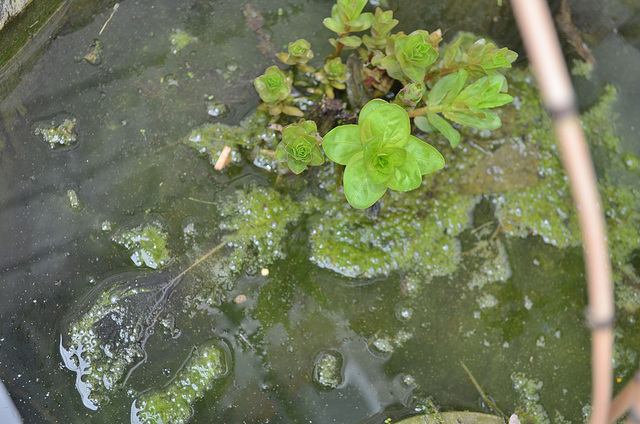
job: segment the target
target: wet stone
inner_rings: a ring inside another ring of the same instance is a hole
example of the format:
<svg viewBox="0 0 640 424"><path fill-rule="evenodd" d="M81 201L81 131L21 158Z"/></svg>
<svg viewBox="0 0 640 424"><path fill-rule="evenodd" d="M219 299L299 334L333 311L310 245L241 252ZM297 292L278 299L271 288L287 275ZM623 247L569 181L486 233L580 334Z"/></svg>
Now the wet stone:
<svg viewBox="0 0 640 424"><path fill-rule="evenodd" d="M333 350L332 350L321 353L314 363L313 378L314 382L322 388L327 389L336 389L344 382L343 367L343 358L340 352Z"/></svg>

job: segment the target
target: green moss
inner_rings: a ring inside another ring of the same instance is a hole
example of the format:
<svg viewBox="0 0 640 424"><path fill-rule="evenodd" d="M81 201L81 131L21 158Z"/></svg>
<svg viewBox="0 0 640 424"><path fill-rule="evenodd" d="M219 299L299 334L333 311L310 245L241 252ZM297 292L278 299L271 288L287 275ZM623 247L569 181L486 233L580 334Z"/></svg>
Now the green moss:
<svg viewBox="0 0 640 424"><path fill-rule="evenodd" d="M132 423L149 424L159 424L163 423L182 424L188 422L193 414L192 406L194 402L200 399L212 388L216 381L226 376L231 369L230 358L225 349L215 342L207 342L194 349L189 359L173 380L166 387L141 394L133 404L132 409Z"/></svg>
<svg viewBox="0 0 640 424"><path fill-rule="evenodd" d="M153 269L157 269L166 266L170 259L169 251L167 245L168 235L159 221L153 221L133 228L123 229L119 231L111 237L112 241L124 247L130 251L130 257L134 264L139 267L146 266Z"/></svg>
<svg viewBox="0 0 640 424"><path fill-rule="evenodd" d="M385 275L398 270L407 271L420 269L433 276L445 275L454 271L460 260L460 244L456 236L466 228L470 221L470 213L476 202L476 197L453 192L443 193L437 198L431 198L429 183L424 184L411 193L388 192L379 202L380 207L377 215L351 208L344 199L332 194L327 197L327 202L321 206L322 212L311 220L310 230L311 260L319 266L333 270L348 277L368 278L379 275ZM330 188L336 184L326 180L322 185Z"/></svg>
<svg viewBox="0 0 640 424"><path fill-rule="evenodd" d="M74 131L74 127L76 123L76 118L71 119L65 118L62 123L57 125L53 120L50 125L42 125L35 129L35 134L43 136L44 141L48 143L51 149L63 146L69 146L75 144L77 141L77 136Z"/></svg>
<svg viewBox="0 0 640 424"><path fill-rule="evenodd" d="M37 33L39 29L47 23L49 19L56 11L62 2L62 0L54 0L43 2L32 2L17 16L7 22L0 32L0 69L28 42L30 37Z"/></svg>

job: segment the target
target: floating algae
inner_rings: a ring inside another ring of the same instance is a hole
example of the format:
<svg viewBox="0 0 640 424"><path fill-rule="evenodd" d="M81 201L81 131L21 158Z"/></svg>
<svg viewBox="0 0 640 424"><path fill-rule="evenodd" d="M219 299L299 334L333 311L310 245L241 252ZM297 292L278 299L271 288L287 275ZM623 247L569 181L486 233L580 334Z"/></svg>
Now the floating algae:
<svg viewBox="0 0 640 424"><path fill-rule="evenodd" d="M122 381L125 372L143 357L146 343L171 293L180 282L183 276L210 256L225 246L226 241L217 245L180 273L176 275L164 272L139 275L128 274L116 276L106 280L92 291L96 294L87 298L78 313L74 314L68 327L69 340L67 349L61 338L60 353L67 368L77 374L76 385L85 406L91 409L95 409L109 402L109 392L115 389L116 384Z"/></svg>
<svg viewBox="0 0 640 424"><path fill-rule="evenodd" d="M133 402L131 410L131 424L159 424L163 423L182 424L187 422L193 414L192 404L203 397L206 391L210 390L216 381L229 374L231 367L229 350L227 346L218 342L209 341L202 344L194 349L186 363L171 382L162 388L143 393Z"/></svg>

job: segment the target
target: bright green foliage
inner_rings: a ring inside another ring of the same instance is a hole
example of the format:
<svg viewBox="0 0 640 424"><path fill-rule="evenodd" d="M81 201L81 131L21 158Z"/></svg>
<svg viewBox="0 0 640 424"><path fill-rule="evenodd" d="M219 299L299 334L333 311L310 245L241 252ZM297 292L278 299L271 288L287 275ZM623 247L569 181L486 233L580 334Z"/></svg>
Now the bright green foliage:
<svg viewBox="0 0 640 424"><path fill-rule="evenodd" d="M292 99L291 94L291 89L292 85L291 78L281 71L278 67L274 65L265 70L265 74L259 77L254 80L254 85L257 91L264 103L258 108L268 110L271 115L278 115L282 113L295 116L302 116L302 112L298 109L289 105Z"/></svg>
<svg viewBox="0 0 640 424"><path fill-rule="evenodd" d="M305 71L310 71L314 69L306 65L308 61L312 59L314 55L309 42L304 39L299 39L288 44L288 53L278 53L277 57L284 63L291 66L297 66Z"/></svg>
<svg viewBox="0 0 640 424"><path fill-rule="evenodd" d="M257 91L263 101L268 104L271 104L285 100L291 93L291 79L286 76L278 67L274 65L266 69L265 74L255 79L254 84Z"/></svg>
<svg viewBox="0 0 640 424"><path fill-rule="evenodd" d="M298 174L305 170L308 165L315 166L320 165L325 162L320 147L321 140L318 134L317 127L314 121L303 121L299 123L290 125L284 128L282 135L282 140L275 151L276 159L282 162L286 162L289 167L294 173Z"/></svg>
<svg viewBox="0 0 640 424"><path fill-rule="evenodd" d="M399 91L395 98L394 102L409 111L417 107L422 100L426 92L426 88L424 82L419 82L406 85L403 89Z"/></svg>
<svg viewBox="0 0 640 424"><path fill-rule="evenodd" d="M373 18L371 29L371 36L365 34L362 38L364 45L371 50L381 50L385 48L388 39L391 31L398 23L398 20L393 19L393 11L383 11L378 7Z"/></svg>
<svg viewBox="0 0 640 424"><path fill-rule="evenodd" d="M490 75L503 68L511 68L511 65L517 57L517 53L511 51L506 48L498 49L494 44L483 39L478 39L473 34L463 33L452 44L447 47L443 55L442 64L443 69L449 69L454 70L460 68L465 69L471 78L478 78L486 75Z"/></svg>
<svg viewBox="0 0 640 424"><path fill-rule="evenodd" d="M359 114L358 125L346 125L335 128L326 135L323 141L323 147L327 156L333 161L346 166L343 179L345 195L350 204L357 208L367 208L374 204L389 188L400 191L407 191L415 189L420 185L423 175L444 167L444 160L438 151L433 147L411 135L411 126L407 112L399 106L379 99L374 99L365 105Z"/></svg>
<svg viewBox="0 0 640 424"><path fill-rule="evenodd" d="M347 78L347 66L342 61L340 57L336 57L336 58L328 60L323 67L321 71L315 74L316 79L326 86L325 93L329 98L334 98L335 96L333 89L339 89L344 90L346 87L345 83Z"/></svg>
<svg viewBox="0 0 640 424"><path fill-rule="evenodd" d="M324 20L323 23L327 28L339 34L348 32L347 26L355 30L365 30L371 26L371 14L361 14L362 11L368 0L338 0L336 4L332 8L331 17Z"/></svg>
<svg viewBox="0 0 640 424"><path fill-rule="evenodd" d="M416 125L421 129L428 132L435 129L447 136L453 148L457 146L460 137L458 132L444 119L439 114L457 123L482 130L493 130L499 128L502 124L498 114L490 109L501 106L512 101L513 97L505 93L507 86L506 79L500 74L483 77L465 87L469 74L462 68L458 72L448 75L437 82L427 96L426 118L429 124L425 124L425 119L416 119Z"/></svg>
<svg viewBox="0 0 640 424"><path fill-rule="evenodd" d="M340 44L348 48L356 48L360 45L362 41L360 37L348 35L350 31L364 31L371 27L373 20L373 15L370 13L361 13L368 0L338 0L336 4L332 7L331 17L324 19L323 23L326 27L340 36L339 40L331 40L336 48Z"/></svg>
<svg viewBox="0 0 640 424"><path fill-rule="evenodd" d="M386 52L387 56L381 61L380 66L385 69L392 78L403 81L409 80L415 82L422 82L428 70L438 57L438 45L441 39L440 34L436 32L432 34L423 30L417 30L406 36L403 32L393 35L387 44Z"/></svg>

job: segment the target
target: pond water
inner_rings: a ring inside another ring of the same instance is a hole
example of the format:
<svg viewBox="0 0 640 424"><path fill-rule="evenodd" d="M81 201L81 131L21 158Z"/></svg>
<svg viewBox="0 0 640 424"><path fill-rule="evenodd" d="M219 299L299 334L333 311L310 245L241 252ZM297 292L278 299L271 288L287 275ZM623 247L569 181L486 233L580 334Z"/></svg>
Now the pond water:
<svg viewBox="0 0 640 424"><path fill-rule="evenodd" d="M517 411L533 421L546 415L554 422L584 420L590 397L589 333L584 324L585 294L582 255L572 211L559 209L569 201L561 173L554 169L538 171L550 192L538 191L564 229L554 230L552 216L532 224L538 205L526 204L508 189L505 195L480 192L470 183L434 179L434 194L424 187L424 199L411 206L390 193L378 216L351 210L329 193L336 185L325 170L283 181L262 162L239 157L222 173L189 145L211 123L235 125L252 114L259 102L252 80L276 62L272 55L300 36L310 40L318 60L330 53L329 32L321 24L334 2L328 1L162 1L109 3L91 8L82 2L68 3L49 32L53 37L22 62L20 72L2 80L0 111L0 375L27 422L127 422L153 404L186 408L193 422L374 423L419 410L428 397L443 410L470 410L495 413L481 398L463 366L506 414ZM638 210L637 125L638 53L632 31L634 4L593 2L593 11L575 16L578 24L606 11L592 50L597 62L590 80L575 80L586 112L613 83L620 93L612 107L618 118L619 145L592 143L613 229L620 269L618 326L615 371L618 390L632 375L638 360L638 284L640 217L629 210ZM523 53L508 7L489 1L387 2L403 30L443 28L447 40L460 30L471 31ZM494 135L465 134L473 142L455 153L480 160L484 146L513 137L499 130ZM42 133L67 121L71 146L50 145ZM541 163L557 161L550 141L537 141ZM85 332L92 325L97 335L123 341L119 346L101 346ZM518 73L512 81L524 101L531 78ZM223 246L187 274L180 273L224 240ZM526 400L519 382L527 382L540 397ZM192 403L175 403L168 392L192 395ZM265 19L261 29L251 29L252 11ZM522 137L549 134L534 128L520 129ZM268 141L272 135L262 124L254 133ZM369 251L372 255L366 266L354 261ZM589 128L592 134L608 137L607 129ZM450 170L463 180L465 164ZM605 125L608 118L592 117L585 120ZM414 249L409 255L399 239L406 239ZM611 31L627 21L627 33ZM399 229L384 226L394 218ZM434 231L432 238L412 233Z"/></svg>

